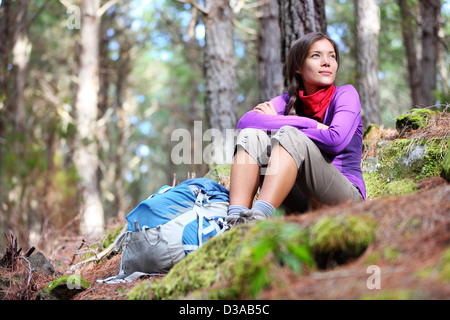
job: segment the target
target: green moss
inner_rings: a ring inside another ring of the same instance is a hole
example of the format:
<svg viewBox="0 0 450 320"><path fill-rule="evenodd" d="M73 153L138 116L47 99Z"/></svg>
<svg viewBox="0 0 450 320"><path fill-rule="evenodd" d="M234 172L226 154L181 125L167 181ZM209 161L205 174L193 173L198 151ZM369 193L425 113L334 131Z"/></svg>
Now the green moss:
<svg viewBox="0 0 450 320"><path fill-rule="evenodd" d="M396 128L400 133L406 129L412 128L414 130L427 126L429 118L434 115L440 112L435 110L425 109L416 108L411 110L407 114L401 115L396 119Z"/></svg>
<svg viewBox="0 0 450 320"><path fill-rule="evenodd" d="M151 290L151 282L149 281L143 281L137 285L130 290L127 295L127 299L130 300L148 300L150 296Z"/></svg>
<svg viewBox="0 0 450 320"><path fill-rule="evenodd" d="M362 165L364 170L363 175L366 185L367 197L369 199L391 195L401 195L411 193L416 191L417 182L425 178L436 176L440 176L442 169L443 155L449 150L449 139L431 138L433 139L421 140L395 139L391 144L384 148L375 161L373 159L369 160L376 163L369 166ZM370 166L370 170L365 168Z"/></svg>
<svg viewBox="0 0 450 320"><path fill-rule="evenodd" d="M91 284L90 282L77 275L73 275L69 276L63 276L55 280L50 282L44 289L51 291L58 286L62 284L68 284L69 286L73 285L74 286L81 286L85 288L89 288Z"/></svg>
<svg viewBox="0 0 450 320"><path fill-rule="evenodd" d="M154 299L178 299L185 296L192 291L204 288L208 288L214 284L221 272L218 271L222 269L224 263L229 262L244 236L248 231L249 225L243 225L226 232L220 236L212 238L207 242L198 250L191 253L174 266L168 274L161 280L157 280L152 284L152 288L154 295Z"/></svg>
<svg viewBox="0 0 450 320"><path fill-rule="evenodd" d="M434 176L440 176L442 169L442 164L440 164L444 162L444 155L448 152L450 143L450 138L444 139L438 138L434 138L426 141L427 148L424 157L423 165L422 169L420 173L416 178L417 179Z"/></svg>
<svg viewBox="0 0 450 320"><path fill-rule="evenodd" d="M70 276L63 276L57 279L52 281L43 289L39 292L37 296L39 300L59 299L64 300L70 300L74 296L79 293L91 287L91 283L78 275L72 275Z"/></svg>
<svg viewBox="0 0 450 320"><path fill-rule="evenodd" d="M105 234L100 242L101 247L104 249L108 248L116 239L119 235L123 228L123 226L118 226L118 227L106 231Z"/></svg>
<svg viewBox="0 0 450 320"><path fill-rule="evenodd" d="M363 175L364 180L366 188L366 195L367 199L372 199L380 197L383 195L383 187L387 184L386 179L382 179L381 175L378 172L375 171L371 172L364 172Z"/></svg>
<svg viewBox="0 0 450 320"><path fill-rule="evenodd" d="M441 164L441 176L449 182L450 182L450 151L447 151L443 160ZM447 144L448 146L448 143Z"/></svg>
<svg viewBox="0 0 450 320"><path fill-rule="evenodd" d="M383 195L402 195L411 193L417 190L415 187L416 187L417 183L408 179L404 179L397 181L393 181L389 183L385 184L382 190Z"/></svg>
<svg viewBox="0 0 450 320"><path fill-rule="evenodd" d="M119 235L123 228L123 226L119 226L115 228L107 230L105 232L99 243L96 243L89 247L90 250L84 254L83 259L84 260L94 257L94 252L98 253L104 250L110 246L115 240Z"/></svg>
<svg viewBox="0 0 450 320"><path fill-rule="evenodd" d="M340 251L342 252L346 252L351 255L359 255L368 245L373 240L376 223L369 215L340 215L338 216L323 216L316 224L311 227L310 246L317 252L327 254Z"/></svg>

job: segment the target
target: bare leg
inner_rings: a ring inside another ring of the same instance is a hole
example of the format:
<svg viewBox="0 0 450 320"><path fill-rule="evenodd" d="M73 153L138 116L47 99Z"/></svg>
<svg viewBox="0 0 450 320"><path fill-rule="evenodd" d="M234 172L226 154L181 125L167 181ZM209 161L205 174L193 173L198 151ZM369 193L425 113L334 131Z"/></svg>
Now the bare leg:
<svg viewBox="0 0 450 320"><path fill-rule="evenodd" d="M277 144L272 151L268 167L258 199L263 200L271 204L274 208L278 208L283 202L293 187L297 177L298 169L296 164L293 158L281 145Z"/></svg>
<svg viewBox="0 0 450 320"><path fill-rule="evenodd" d="M259 166L253 158L242 148L239 147L233 159L233 163L231 167L230 180L230 205L239 205L247 208L251 208L253 201L253 199L259 186L260 172Z"/></svg>

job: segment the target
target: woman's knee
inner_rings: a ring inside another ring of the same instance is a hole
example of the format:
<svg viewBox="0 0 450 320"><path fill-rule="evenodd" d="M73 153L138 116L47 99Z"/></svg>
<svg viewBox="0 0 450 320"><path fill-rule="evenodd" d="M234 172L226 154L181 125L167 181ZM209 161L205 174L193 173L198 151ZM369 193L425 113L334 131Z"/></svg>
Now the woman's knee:
<svg viewBox="0 0 450 320"><path fill-rule="evenodd" d="M270 139L265 131L260 129L251 128L247 128L241 130L238 135L236 144L235 153L238 149L239 146L248 153L260 166L266 164L270 155L271 149L271 143Z"/></svg>
<svg viewBox="0 0 450 320"><path fill-rule="evenodd" d="M308 153L308 148L312 146L313 142L302 132L298 129L294 127L290 126L284 126L277 132L274 138L293 158L299 168L305 157Z"/></svg>

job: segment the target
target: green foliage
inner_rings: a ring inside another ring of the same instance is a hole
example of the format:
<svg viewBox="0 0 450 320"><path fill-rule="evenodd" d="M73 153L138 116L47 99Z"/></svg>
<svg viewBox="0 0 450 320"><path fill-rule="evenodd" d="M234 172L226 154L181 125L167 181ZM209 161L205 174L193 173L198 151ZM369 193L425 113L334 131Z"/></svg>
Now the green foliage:
<svg viewBox="0 0 450 320"><path fill-rule="evenodd" d="M237 263L235 267L235 282L236 290L242 294L255 298L262 289L266 288L275 282L277 278L277 269L282 266L286 266L298 275L303 274L305 267L310 268L314 268L314 261L308 243L308 233L295 225L276 220L274 221L265 221L256 225L250 232L243 242L242 249Z"/></svg>

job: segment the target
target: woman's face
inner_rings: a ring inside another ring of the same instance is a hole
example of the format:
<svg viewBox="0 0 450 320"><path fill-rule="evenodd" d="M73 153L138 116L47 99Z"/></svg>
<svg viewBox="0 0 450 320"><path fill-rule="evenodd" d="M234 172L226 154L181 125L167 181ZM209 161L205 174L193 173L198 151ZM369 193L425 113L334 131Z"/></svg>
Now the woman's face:
<svg viewBox="0 0 450 320"><path fill-rule="evenodd" d="M306 95L310 95L316 92L322 88L331 85L335 80L336 74L338 67L335 50L331 42L326 39L321 39L312 44L301 69L298 72L301 76L303 80Z"/></svg>

